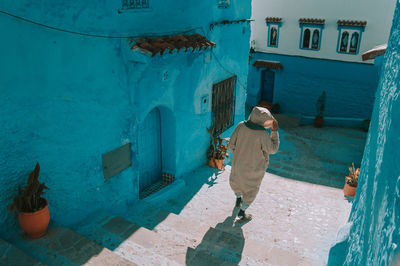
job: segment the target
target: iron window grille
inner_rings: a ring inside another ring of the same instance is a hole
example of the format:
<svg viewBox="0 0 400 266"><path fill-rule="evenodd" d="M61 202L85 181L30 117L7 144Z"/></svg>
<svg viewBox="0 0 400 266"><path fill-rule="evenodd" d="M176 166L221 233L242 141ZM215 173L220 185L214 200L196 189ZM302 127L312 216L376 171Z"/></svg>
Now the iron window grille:
<svg viewBox="0 0 400 266"><path fill-rule="evenodd" d="M138 9L149 8L149 0L122 0L122 9Z"/></svg>
<svg viewBox="0 0 400 266"><path fill-rule="evenodd" d="M232 77L227 79L213 85L212 100L212 120L213 124L214 134L219 135L234 124L235 104L236 86L237 76Z"/></svg>

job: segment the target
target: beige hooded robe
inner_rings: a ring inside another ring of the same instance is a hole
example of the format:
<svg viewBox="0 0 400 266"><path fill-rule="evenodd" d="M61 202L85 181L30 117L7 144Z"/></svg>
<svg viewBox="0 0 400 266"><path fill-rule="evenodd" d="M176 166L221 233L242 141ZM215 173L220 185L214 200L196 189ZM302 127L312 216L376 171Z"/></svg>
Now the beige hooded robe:
<svg viewBox="0 0 400 266"><path fill-rule="evenodd" d="M273 154L277 152L279 147L279 136L277 131L272 131L270 136L266 130L260 127L260 126L264 127L264 123L269 120L274 120L274 119L270 112L265 108L259 107L254 107L249 117L249 120L258 125L253 125L262 129L252 129L247 126L245 121L241 122L235 129L231 136L230 143L230 148L233 155L231 172L230 177L230 184L233 191L242 195L242 198L245 203L249 205L253 202L258 192L269 162L269 154ZM250 127L252 125L247 123Z"/></svg>

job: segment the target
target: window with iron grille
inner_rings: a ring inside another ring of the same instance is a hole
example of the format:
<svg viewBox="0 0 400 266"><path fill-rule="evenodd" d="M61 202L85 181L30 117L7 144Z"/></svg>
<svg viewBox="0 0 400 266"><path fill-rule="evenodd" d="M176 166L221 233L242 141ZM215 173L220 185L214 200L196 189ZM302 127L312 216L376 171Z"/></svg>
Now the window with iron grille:
<svg viewBox="0 0 400 266"><path fill-rule="evenodd" d="M149 8L149 0L122 0L122 9L138 9Z"/></svg>
<svg viewBox="0 0 400 266"><path fill-rule="evenodd" d="M237 76L232 77L227 79L213 85L212 104L212 113L214 133L218 135L220 134L230 127L233 126L234 122L235 106L236 84Z"/></svg>

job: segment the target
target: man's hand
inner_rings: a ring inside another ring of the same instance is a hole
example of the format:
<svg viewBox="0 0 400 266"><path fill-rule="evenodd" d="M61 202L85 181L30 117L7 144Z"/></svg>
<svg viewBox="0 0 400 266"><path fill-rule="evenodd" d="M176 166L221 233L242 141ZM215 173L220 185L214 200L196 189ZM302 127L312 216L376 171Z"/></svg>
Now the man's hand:
<svg viewBox="0 0 400 266"><path fill-rule="evenodd" d="M273 131L277 131L279 127L278 122L277 120L273 120L272 126L271 129Z"/></svg>

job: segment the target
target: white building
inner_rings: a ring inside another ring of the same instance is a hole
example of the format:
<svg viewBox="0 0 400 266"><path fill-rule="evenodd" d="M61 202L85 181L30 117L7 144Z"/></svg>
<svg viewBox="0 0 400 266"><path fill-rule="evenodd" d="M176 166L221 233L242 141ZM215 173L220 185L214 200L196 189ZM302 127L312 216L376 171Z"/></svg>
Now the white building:
<svg viewBox="0 0 400 266"><path fill-rule="evenodd" d="M251 42L252 49L251 66L249 70L247 105L254 106L263 100L269 102L278 103L282 112L312 116L316 115L315 103L324 90L327 95L324 115L330 117L340 117L364 119L369 119L372 111L372 106L378 80L378 70L372 66L373 61L363 61L361 55L373 47L387 42L393 17L395 1L387 0L320 1L316 0L290 1L280 0L253 0L252 15L253 20Z"/></svg>

